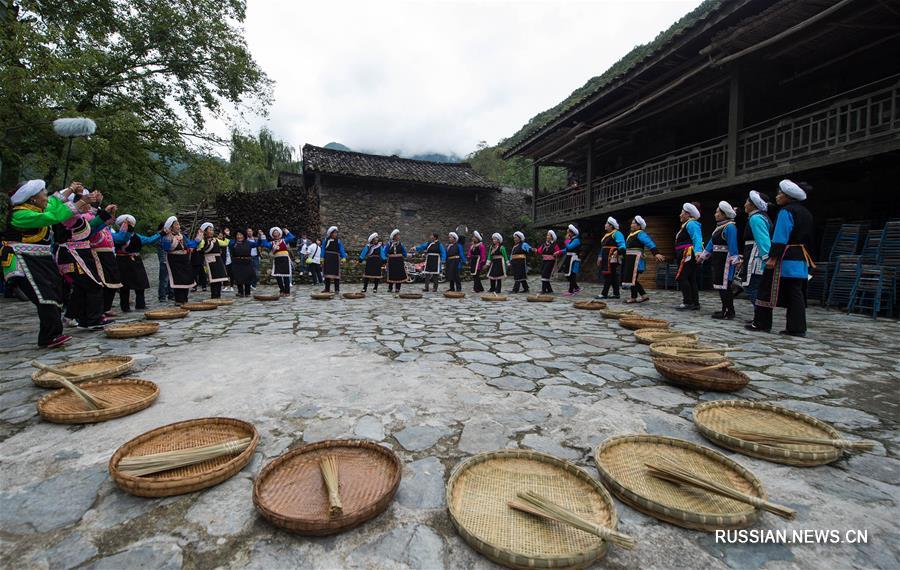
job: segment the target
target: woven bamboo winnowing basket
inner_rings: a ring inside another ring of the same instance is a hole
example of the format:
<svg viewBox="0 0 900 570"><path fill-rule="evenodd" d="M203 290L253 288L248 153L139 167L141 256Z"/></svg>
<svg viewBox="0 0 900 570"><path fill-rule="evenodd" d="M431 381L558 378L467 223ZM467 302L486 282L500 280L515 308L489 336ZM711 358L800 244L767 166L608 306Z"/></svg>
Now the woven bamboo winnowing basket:
<svg viewBox="0 0 900 570"><path fill-rule="evenodd" d="M79 397L66 389L55 390L41 397L37 403L37 410L43 419L50 422L68 424L96 423L132 414L149 407L158 398L159 388L154 382L131 378L117 378L105 380L82 382L79 387L111 404L107 407L96 410L89 409Z"/></svg>
<svg viewBox="0 0 900 570"><path fill-rule="evenodd" d="M463 298L467 295L463 292L459 291L445 291L443 294L444 297L449 298L456 299Z"/></svg>
<svg viewBox="0 0 900 570"><path fill-rule="evenodd" d="M253 425L245 421L229 418L215 417L188 420L163 426L138 436L118 448L109 461L109 472L116 484L123 490L131 494L144 497L162 497L183 494L207 488L219 484L236 474L250 461L259 441L259 434ZM121 472L117 466L124 457L158 453L218 444L249 437L251 441L250 445L238 454L220 456L200 463L140 477Z"/></svg>
<svg viewBox="0 0 900 570"><path fill-rule="evenodd" d="M706 365L674 358L667 358L653 357L654 366L659 373L672 384L685 388L699 390L722 391L726 392L740 390L749 383L749 378L746 374L730 367L717 368L711 369Z"/></svg>
<svg viewBox="0 0 900 570"><path fill-rule="evenodd" d="M118 377L132 369L135 360L130 356L107 356L70 361L53 366L78 375L67 377L69 381L76 384L81 382ZM32 380L35 385L46 388L61 388L60 384L56 381L57 375L48 371L38 370L32 373Z"/></svg>
<svg viewBox="0 0 900 570"><path fill-rule="evenodd" d="M208 311L215 310L219 307L215 304L204 302L194 302L190 303L184 303L181 307L188 310L193 311Z"/></svg>
<svg viewBox="0 0 900 570"><path fill-rule="evenodd" d="M557 568L586 567L604 555L609 545L601 538L560 523L553 522L511 509L507 503L517 499L517 493L531 491L599 525L612 529L617 526L617 513L611 497L597 481L576 465L543 453L526 450L501 450L476 455L455 466L446 486L446 500L451 520L459 533L472 548L498 564L514 568Z"/></svg>
<svg viewBox="0 0 900 570"><path fill-rule="evenodd" d="M341 532L357 526L377 516L387 509L400 483L402 468L401 462L394 452L374 442L363 440L327 440L296 448L278 457L264 467L254 482L253 503L263 516L274 524L293 532L308 535L326 535ZM327 455L335 458L337 465L340 497L344 509L338 514L331 514L327 490L318 462Z"/></svg>
<svg viewBox="0 0 900 570"><path fill-rule="evenodd" d="M671 329L658 329L646 328L636 330L634 334L636 339L643 344L650 344L657 342L664 341L668 343L683 342L687 346L691 346L698 341L698 334L690 332L683 332Z"/></svg>
<svg viewBox="0 0 900 570"><path fill-rule="evenodd" d="M331 300L334 298L334 294L329 292L327 293L323 292L311 293L310 297L315 300Z"/></svg>
<svg viewBox="0 0 900 570"><path fill-rule="evenodd" d="M668 329L670 324L667 320L647 318L645 317L631 317L627 316L619 319L619 324L625 328L632 330L637 330L649 328L652 329Z"/></svg>
<svg viewBox="0 0 900 570"><path fill-rule="evenodd" d="M731 459L711 449L678 438L640 434L613 437L603 442L595 451L594 456L602 482L624 503L650 516L682 527L710 532L721 529L745 528L758 518L758 509L747 504L715 494L661 480L649 474L646 464L662 458L673 461L683 468L732 487L744 493L763 499L767 496L762 484L754 474Z"/></svg>
<svg viewBox="0 0 900 570"><path fill-rule="evenodd" d="M725 354L728 348L717 348L709 346L686 346L676 342L671 344L666 341L662 341L650 344L650 352L652 356L666 358L673 358L704 365L710 365L729 360ZM700 351L708 349L708 351Z"/></svg>
<svg viewBox="0 0 900 570"><path fill-rule="evenodd" d="M494 293L489 293L481 296L481 301L494 302L499 302L506 301L509 299L506 295Z"/></svg>
<svg viewBox="0 0 900 570"><path fill-rule="evenodd" d="M702 403L693 409L693 420L702 434L718 445L746 455L789 465L807 467L823 465L839 459L843 449L832 445L802 444L768 444L745 440L735 436L732 432L757 432L834 440L842 440L840 433L830 425L811 416L767 403L731 400Z"/></svg>
<svg viewBox="0 0 900 570"><path fill-rule="evenodd" d="M546 294L540 294L536 295L530 295L526 297L526 302L554 302L556 298L552 295Z"/></svg>
<svg viewBox="0 0 900 570"><path fill-rule="evenodd" d="M231 299L215 298L217 299L208 299L202 302L212 304L219 306L226 306L234 304L235 300Z"/></svg>
<svg viewBox="0 0 900 570"><path fill-rule="evenodd" d="M405 299L410 300L423 298L423 294L416 292L403 292L398 294L399 299Z"/></svg>
<svg viewBox="0 0 900 570"><path fill-rule="evenodd" d="M629 310L624 310L604 309L600 311L601 316L605 319L619 319L625 317L638 317L639 315L633 311Z"/></svg>
<svg viewBox="0 0 900 570"><path fill-rule="evenodd" d="M603 301L595 300L588 300L584 301L577 301L572 304L576 309L589 310L603 310L607 309L607 303Z"/></svg>
<svg viewBox="0 0 900 570"><path fill-rule="evenodd" d="M151 335L157 332L160 326L158 322L131 322L129 323L114 324L104 327L104 332L107 337L121 339L133 338Z"/></svg>
<svg viewBox="0 0 900 570"><path fill-rule="evenodd" d="M264 294L260 293L255 295L254 293L253 298L258 301L277 301L281 299L281 296L278 294Z"/></svg>
<svg viewBox="0 0 900 570"><path fill-rule="evenodd" d="M366 294L362 292L350 292L346 293L343 293L342 296L345 299L355 300L358 299L362 299L366 297Z"/></svg>
<svg viewBox="0 0 900 570"><path fill-rule="evenodd" d="M145 318L153 320L163 320L178 319L186 317L190 312L189 310L179 307L170 307L166 308L161 308L149 310L144 312Z"/></svg>

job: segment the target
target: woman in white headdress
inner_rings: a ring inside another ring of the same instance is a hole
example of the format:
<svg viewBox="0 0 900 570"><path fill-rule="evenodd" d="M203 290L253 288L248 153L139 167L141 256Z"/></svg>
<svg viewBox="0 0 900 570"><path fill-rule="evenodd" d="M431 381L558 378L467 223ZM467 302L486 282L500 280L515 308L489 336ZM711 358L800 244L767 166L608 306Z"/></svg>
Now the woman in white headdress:
<svg viewBox="0 0 900 570"><path fill-rule="evenodd" d="M116 248L116 254L122 286L119 290L120 302L120 309L124 312L130 312L130 291L135 290L135 309L140 310L146 309L145 292L150 286L149 279L141 255L142 246L156 244L162 235L158 231L151 236L140 235L135 231L136 219L132 215L124 214L116 217L116 224L118 231L111 234Z"/></svg>
<svg viewBox="0 0 900 570"><path fill-rule="evenodd" d="M712 268L712 280L713 288L719 291L722 309L712 314L713 319L724 319L731 320L735 317L734 298L732 286L736 268L740 257L736 225L734 221L737 212L727 201L721 201L715 212L716 228L713 232L700 258L704 262L709 258Z"/></svg>
<svg viewBox="0 0 900 570"><path fill-rule="evenodd" d="M211 222L206 222L200 225L201 238L197 248L202 253L207 272L210 291L212 300L221 298L222 284L228 281L228 275L224 259L224 252L229 244L229 240L216 238L214 226Z"/></svg>
<svg viewBox="0 0 900 570"><path fill-rule="evenodd" d="M697 272L697 256L703 250L702 233L702 228L699 222L700 212L697 206L692 203L684 203L679 216L682 224L675 236L675 254L679 265L676 276L683 299L681 305L675 308L679 310L699 310L699 286Z"/></svg>
<svg viewBox="0 0 900 570"><path fill-rule="evenodd" d="M405 260L407 257L407 251L400 239L400 229L394 229L390 235L390 242L382 248L382 260L386 263L387 281L389 288L389 292L400 292L402 284L408 282L408 277L405 266Z"/></svg>
<svg viewBox="0 0 900 570"><path fill-rule="evenodd" d="M347 254L342 243L338 237L338 230L337 226L332 226L327 230L325 241L322 248L324 255L324 269L325 287L323 292L329 292L333 283L335 295L340 293L341 265L347 258Z"/></svg>
<svg viewBox="0 0 900 570"><path fill-rule="evenodd" d="M646 248L654 255L657 262L662 262L666 259L660 254L654 241L645 230L647 225L643 217L638 215L633 218L630 227L631 231L626 239L626 252L623 264L623 284L630 286L631 298L625 303L640 303L648 301L649 297L639 280L640 275L644 272L646 265L644 257Z"/></svg>
<svg viewBox="0 0 900 570"><path fill-rule="evenodd" d="M541 294L552 294L553 292L551 281L553 270L558 258L564 253L557 242L557 233L553 230L548 230L545 241L537 250L538 254L541 255L542 262L541 269Z"/></svg>
<svg viewBox="0 0 900 570"><path fill-rule="evenodd" d="M737 280L744 289L746 298L751 304L755 303L760 283L771 245L772 222L767 213L770 200L767 196L754 190L750 192L744 206L744 210L748 217L743 236L744 245L741 265L738 271Z"/></svg>
<svg viewBox="0 0 900 570"><path fill-rule="evenodd" d="M532 250L531 246L526 242L524 234L520 231L516 231L513 235L514 240L514 244L510 252L510 259L509 263L514 282L512 292L517 293L521 290L525 293L529 293L529 288L527 280L528 263L527 262L527 253Z"/></svg>
<svg viewBox="0 0 900 570"><path fill-rule="evenodd" d="M166 261L168 272L169 284L174 293L175 303L181 305L188 302L189 292L196 284L194 271L191 260L192 254L199 244L199 240L192 240L183 235L181 226L176 216L170 216L163 225L164 234L161 240L163 248L166 252Z"/></svg>
<svg viewBox="0 0 900 570"><path fill-rule="evenodd" d="M377 293L378 285L383 278L382 273L383 264L382 255L382 244L379 236L376 232L371 234L362 249L359 256L359 262L364 264L363 275L363 292L366 292L370 281L373 283L373 292Z"/></svg>
<svg viewBox="0 0 900 570"><path fill-rule="evenodd" d="M481 279L481 272L486 263L487 257L486 248L481 235L478 231L473 231L472 239L472 243L469 248L469 270L473 280L473 291L477 293L484 291Z"/></svg>
<svg viewBox="0 0 900 570"><path fill-rule="evenodd" d="M459 241L458 233L450 231L448 235L449 239L446 251L446 267L445 271L450 291L454 291L461 292L461 269L467 261L463 246Z"/></svg>
<svg viewBox="0 0 900 570"><path fill-rule="evenodd" d="M580 253L581 247L580 232L576 226L569 224L567 231L567 236L564 242L564 250L565 256L561 265L559 272L567 276L569 283L569 289L565 296L573 296L580 292L580 287L578 286L577 279L580 268Z"/></svg>
<svg viewBox="0 0 900 570"><path fill-rule="evenodd" d="M487 271L490 282L490 288L489 292L497 294L501 293L502 285L502 281L506 275L506 266L508 263L508 257L506 249L503 243L503 236L497 232L492 235L492 242L490 250L488 254L488 267Z"/></svg>
<svg viewBox="0 0 900 570"><path fill-rule="evenodd" d="M269 249L272 255L272 264L271 275L276 279L280 292L280 296L289 296L291 291L292 275L292 260L289 246L296 244L296 237L286 228L282 229L276 226L269 229L269 236L271 241L265 239L260 231L259 247Z"/></svg>

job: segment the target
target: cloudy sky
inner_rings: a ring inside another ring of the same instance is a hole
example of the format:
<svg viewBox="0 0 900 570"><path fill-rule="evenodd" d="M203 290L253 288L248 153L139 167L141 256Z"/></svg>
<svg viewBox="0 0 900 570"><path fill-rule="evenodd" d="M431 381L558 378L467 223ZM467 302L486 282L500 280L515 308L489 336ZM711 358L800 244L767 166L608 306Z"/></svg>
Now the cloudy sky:
<svg viewBox="0 0 900 570"><path fill-rule="evenodd" d="M335 140L357 150L408 155L427 152L468 154L481 139L491 144L514 133L535 114L554 105L593 76L598 75L637 44L644 43L699 4L699 0L608 0L574 1L553 0L407 1L385 0L345 1L248 0L246 28L249 46L257 61L276 83L273 103L268 120L252 119L243 128L256 129L263 124L297 148L306 143L322 145Z"/></svg>

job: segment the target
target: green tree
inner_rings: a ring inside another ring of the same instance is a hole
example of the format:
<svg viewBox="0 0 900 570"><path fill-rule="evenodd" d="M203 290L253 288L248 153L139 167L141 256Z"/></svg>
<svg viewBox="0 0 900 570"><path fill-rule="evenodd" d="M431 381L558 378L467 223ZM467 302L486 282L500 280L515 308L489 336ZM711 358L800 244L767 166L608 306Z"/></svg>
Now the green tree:
<svg viewBox="0 0 900 570"><path fill-rule="evenodd" d="M532 188L532 160L521 157L515 157L506 161L501 157L505 150L501 145L489 146L486 141L480 141L475 150L466 157L466 161L470 163L473 169L487 178L500 184L506 186L521 188ZM563 168L555 167L542 167L540 174L540 191L549 192L563 188L566 180L566 173Z"/></svg>
<svg viewBox="0 0 900 570"><path fill-rule="evenodd" d="M232 132L230 163L231 173L236 185L235 190L252 192L276 188L278 172L300 172L301 164L296 158L294 148L287 143L275 138L268 129L262 128L256 136L243 134L237 131Z"/></svg>

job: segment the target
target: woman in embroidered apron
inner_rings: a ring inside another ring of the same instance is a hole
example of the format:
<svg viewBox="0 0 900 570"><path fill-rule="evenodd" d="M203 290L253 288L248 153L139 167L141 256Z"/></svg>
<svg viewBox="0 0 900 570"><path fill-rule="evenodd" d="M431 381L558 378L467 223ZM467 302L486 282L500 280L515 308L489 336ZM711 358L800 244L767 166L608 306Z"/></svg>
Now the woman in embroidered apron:
<svg viewBox="0 0 900 570"><path fill-rule="evenodd" d="M324 257L324 267L325 287L323 292L330 292L330 288L332 283L334 284L334 293L338 295L340 291L341 265L347 257L347 254L342 243L338 238L338 230L337 226L332 226L327 230L325 243L323 247Z"/></svg>
<svg viewBox="0 0 900 570"><path fill-rule="evenodd" d="M382 253L382 260L386 262L387 280L389 288L389 292L400 292L402 284L407 282L408 278L405 266L405 260L407 256L407 251L400 240L400 233L399 229L394 229L390 235L390 243L383 248Z"/></svg>
<svg viewBox="0 0 900 570"><path fill-rule="evenodd" d="M537 248L538 255L541 255L542 262L541 269L541 294L553 294L551 280L554 268L558 258L563 253L557 242L557 235L555 231L548 230L545 242Z"/></svg>
<svg viewBox="0 0 900 570"><path fill-rule="evenodd" d="M666 259L660 254L654 241L645 231L647 222L640 216L635 216L630 225L631 232L626 239L626 250L622 269L623 283L630 286L631 298L625 303L639 303L648 301L649 297L643 287L639 282L639 276L644 272L646 265L644 257L644 249L649 249L659 263Z"/></svg>
<svg viewBox="0 0 900 570"><path fill-rule="evenodd" d="M703 250L702 239L702 228L699 222L700 211L693 203L684 203L680 215L681 226L675 236L675 255L679 265L676 277L683 299L682 304L675 308L679 310L700 310L696 256Z"/></svg>
<svg viewBox="0 0 900 570"><path fill-rule="evenodd" d="M577 278L580 267L580 259L579 255L581 247L580 232L573 224L569 224L566 239L564 242L564 249L565 256L559 270L559 272L567 276L569 283L569 287L568 292L563 296L573 296L580 292L580 288L577 282Z"/></svg>
<svg viewBox="0 0 900 570"><path fill-rule="evenodd" d="M175 216L170 216L163 225L165 234L161 240L163 248L166 252L166 260L170 288L173 290L176 304L181 305L188 302L189 292L196 285L195 274L191 259L193 250L199 245L199 241L186 238L182 233L180 224Z"/></svg>
<svg viewBox="0 0 900 570"><path fill-rule="evenodd" d="M780 334L802 337L806 335L807 327L805 311L806 305L806 288L810 266L815 267L809 254L814 232L812 214L801 204L806 198L806 190L790 180L781 180L776 200L781 209L777 216L770 250L755 306L754 321L745 327L750 330L768 332L772 325L772 311L775 306L786 307L786 328Z"/></svg>
<svg viewBox="0 0 900 570"><path fill-rule="evenodd" d="M19 288L37 308L39 321L38 346L46 348L56 348L64 345L71 337L63 334L61 309L64 302L62 277L52 255L52 237L51 226L64 222L86 210L89 206L86 201L69 202L68 195L79 187L77 182L57 195L48 197L45 182L41 180L30 180L20 185L10 198L12 207L9 212L0 255L4 279Z"/></svg>
<svg viewBox="0 0 900 570"><path fill-rule="evenodd" d="M473 280L473 291L476 293L483 292L484 290L481 279L481 270L485 265L487 258L486 248L483 242L481 234L477 231L473 231L473 237L472 244L469 249L469 270Z"/></svg>
<svg viewBox="0 0 900 570"><path fill-rule="evenodd" d="M449 284L449 291L461 291L461 267L467 262L463 246L459 242L459 238L457 232L449 232L449 240L446 253L446 278Z"/></svg>
<svg viewBox="0 0 900 570"><path fill-rule="evenodd" d="M616 299L620 298L620 259L625 255L626 245L624 237L619 228L619 224L615 218L609 216L604 227L606 232L601 241L597 264L604 283L601 295L596 295L598 299L609 299L609 291L611 286L613 293L612 298Z"/></svg>
<svg viewBox="0 0 900 570"><path fill-rule="evenodd" d="M432 232L431 241L423 243L414 249L418 252L425 251L425 264L423 272L425 276L425 283L424 292L428 291L429 282L433 283L433 291L436 293L443 263L446 261L446 251L443 245L439 240L439 236L437 232Z"/></svg>
<svg viewBox="0 0 900 570"><path fill-rule="evenodd" d="M738 246L737 230L734 220L736 213L734 209L728 202L721 201L715 212L717 226L700 257L701 262L709 259L712 267L712 280L714 289L719 291L722 306L722 310L712 314L713 319L733 319L735 315L733 290L732 285L740 254Z"/></svg>
<svg viewBox="0 0 900 570"><path fill-rule="evenodd" d="M744 209L748 216L747 224L744 230L744 246L741 266L738 272L738 280L751 304L755 303L760 283L771 245L771 221L767 214L769 201L768 197L756 191L751 191L744 205Z"/></svg>
<svg viewBox="0 0 900 570"><path fill-rule="evenodd" d="M514 232L514 244L510 254L510 258L509 265L514 279L513 292L518 294L521 286L523 293L529 293L529 288L527 278L528 265L527 262L527 254L532 248L525 240L524 234L520 231Z"/></svg>
<svg viewBox="0 0 900 570"><path fill-rule="evenodd" d="M492 242L491 249L488 255L489 262L488 263L487 273L490 281L490 292L497 294L501 293L503 279L506 275L506 266L508 262L508 256L505 247L502 243L503 239L502 235L495 232L492 236Z"/></svg>
<svg viewBox="0 0 900 570"><path fill-rule="evenodd" d="M257 243L259 247L269 249L272 255L272 267L270 273L276 279L280 292L280 296L289 296L291 291L292 275L292 260L289 246L296 242L295 236L286 228L272 227L269 231L270 241L265 239L260 231L260 239ZM338 263L338 278L340 268ZM336 291L340 286L336 285Z"/></svg>
<svg viewBox="0 0 900 570"><path fill-rule="evenodd" d="M141 258L141 248L146 245L156 244L162 235L158 232L149 237L138 234L133 230L137 220L129 214L124 214L115 219L119 230L112 234L114 243L116 247L116 255L122 286L119 290L120 302L120 309L124 312L130 312L130 291L135 290L135 309L140 310L146 309L145 292L150 286L149 279L143 262Z"/></svg>
<svg viewBox="0 0 900 570"><path fill-rule="evenodd" d="M113 317L112 308L116 294L122 285L112 232L109 226L113 223L117 207L114 203L100 209L99 202L95 202L91 213L101 219L103 224L96 226L90 238L91 251L96 263L103 288L103 308L106 317Z"/></svg>
<svg viewBox="0 0 900 570"><path fill-rule="evenodd" d="M250 296L251 286L255 272L253 264L251 250L258 246L257 241L246 239L243 231L237 230L229 246L231 251L232 265L232 279L237 289L236 297L246 297Z"/></svg>
<svg viewBox="0 0 900 570"><path fill-rule="evenodd" d="M366 293L370 280L373 284L373 292L377 293L378 285L383 278L382 273L383 262L382 257L382 244L377 232L371 234L360 252L359 262L364 264L363 275L363 287L362 291Z"/></svg>
<svg viewBox="0 0 900 570"><path fill-rule="evenodd" d="M197 248L202 252L204 261L208 275L209 286L212 300L221 298L222 284L228 281L228 276L224 261L224 248L228 246L228 241L223 239L216 237L213 224L208 221L200 225L200 230L203 234Z"/></svg>
<svg viewBox="0 0 900 570"><path fill-rule="evenodd" d="M65 314L67 318L76 320L79 327L98 330L114 321L104 316L104 295L102 270L91 249L90 236L105 224L102 218L91 213L89 205L102 199L102 194L97 191L89 195L83 194L80 201L88 204L88 210L59 224L57 237L59 245L56 254L57 264L64 278L71 286L71 292ZM77 198L70 195L69 200L74 202Z"/></svg>

